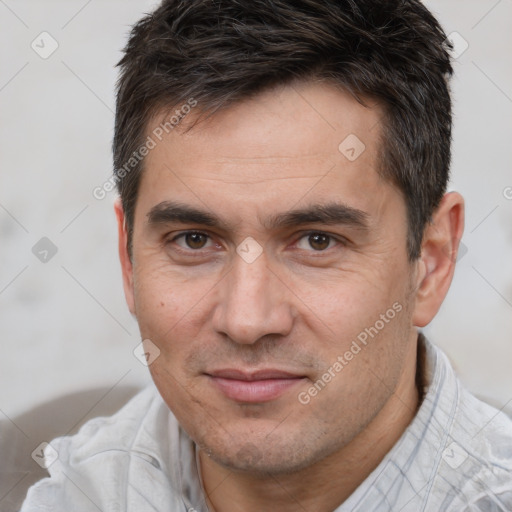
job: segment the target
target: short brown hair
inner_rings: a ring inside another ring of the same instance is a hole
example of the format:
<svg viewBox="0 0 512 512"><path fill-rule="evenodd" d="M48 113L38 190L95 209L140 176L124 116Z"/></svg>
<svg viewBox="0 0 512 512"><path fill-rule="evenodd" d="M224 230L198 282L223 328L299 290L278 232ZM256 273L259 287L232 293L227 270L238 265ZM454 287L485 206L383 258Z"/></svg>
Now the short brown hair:
<svg viewBox="0 0 512 512"><path fill-rule="evenodd" d="M126 163L145 141L148 122L162 108L186 104L193 98L201 112L214 112L275 86L288 84L297 80L319 79L328 81L348 91L364 105L364 97L376 98L384 108L380 173L402 190L408 211L408 231L407 250L411 260L419 257L424 229L446 190L449 174L451 137L451 102L448 83L452 70L445 34L437 21L419 0L239 0L164 0L158 8L134 25L119 66L121 71L118 83L114 140L113 145L114 171L126 218L130 250L137 193L144 162L142 158L133 161L133 168L127 172Z"/></svg>

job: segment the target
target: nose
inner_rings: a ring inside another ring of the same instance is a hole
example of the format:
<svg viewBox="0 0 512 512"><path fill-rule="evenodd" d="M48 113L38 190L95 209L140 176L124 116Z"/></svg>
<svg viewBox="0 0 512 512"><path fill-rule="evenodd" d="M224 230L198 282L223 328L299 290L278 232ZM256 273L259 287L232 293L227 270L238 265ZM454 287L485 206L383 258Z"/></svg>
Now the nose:
<svg viewBox="0 0 512 512"><path fill-rule="evenodd" d="M233 341L240 344L253 344L264 336L273 335L288 335L292 329L294 318L294 309L291 301L291 293L274 271L269 268L267 259L264 253L255 261L248 263L236 255L233 266L220 285L217 307L213 316L213 323L216 331L227 336Z"/></svg>

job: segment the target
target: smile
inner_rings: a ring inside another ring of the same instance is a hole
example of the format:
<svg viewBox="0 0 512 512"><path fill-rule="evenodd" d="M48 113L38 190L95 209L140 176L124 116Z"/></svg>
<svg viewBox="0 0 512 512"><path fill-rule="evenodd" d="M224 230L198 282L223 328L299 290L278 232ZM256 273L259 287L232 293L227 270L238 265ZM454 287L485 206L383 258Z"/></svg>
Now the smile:
<svg viewBox="0 0 512 512"><path fill-rule="evenodd" d="M221 370L207 374L215 387L228 398L237 402L244 403L261 403L270 401L278 398L304 380L304 376L276 370L263 370L255 372L245 372L238 370Z"/></svg>

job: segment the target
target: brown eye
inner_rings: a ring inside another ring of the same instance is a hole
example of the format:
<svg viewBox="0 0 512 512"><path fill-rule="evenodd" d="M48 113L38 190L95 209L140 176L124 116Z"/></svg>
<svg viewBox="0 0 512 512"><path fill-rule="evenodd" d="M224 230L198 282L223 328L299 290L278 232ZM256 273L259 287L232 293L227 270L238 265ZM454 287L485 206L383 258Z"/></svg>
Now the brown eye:
<svg viewBox="0 0 512 512"><path fill-rule="evenodd" d="M330 246L331 237L325 234L319 233L314 233L309 235L308 240L310 247L317 251L321 251L326 249Z"/></svg>
<svg viewBox="0 0 512 512"><path fill-rule="evenodd" d="M202 233L196 232L186 233L185 237L185 242L188 247L192 249L199 249L203 248L206 244L208 240L208 236Z"/></svg>

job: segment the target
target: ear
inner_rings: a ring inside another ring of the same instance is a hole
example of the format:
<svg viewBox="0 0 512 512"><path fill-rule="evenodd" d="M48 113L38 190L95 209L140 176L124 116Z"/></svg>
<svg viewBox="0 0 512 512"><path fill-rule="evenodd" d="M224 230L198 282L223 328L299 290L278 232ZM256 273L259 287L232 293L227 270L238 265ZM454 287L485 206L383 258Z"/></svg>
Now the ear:
<svg viewBox="0 0 512 512"><path fill-rule="evenodd" d="M134 284L133 286L133 265L128 250L128 237L124 212L120 197L115 201L114 208L117 220L118 230L118 249L122 272L125 296L130 312L135 316Z"/></svg>
<svg viewBox="0 0 512 512"><path fill-rule="evenodd" d="M450 192L444 196L430 223L426 227L422 243L422 251L418 264L416 296L413 318L413 324L418 327L423 327L431 321L438 311L447 293L453 277L460 242L464 228L464 201L461 195L455 192Z"/></svg>

